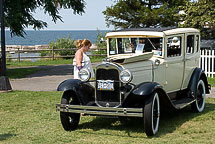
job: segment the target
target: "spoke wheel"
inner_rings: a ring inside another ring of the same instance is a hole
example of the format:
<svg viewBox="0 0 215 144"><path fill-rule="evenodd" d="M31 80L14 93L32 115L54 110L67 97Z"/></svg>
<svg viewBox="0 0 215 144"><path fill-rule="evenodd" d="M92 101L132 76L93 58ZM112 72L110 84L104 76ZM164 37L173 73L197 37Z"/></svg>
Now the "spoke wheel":
<svg viewBox="0 0 215 144"><path fill-rule="evenodd" d="M76 129L78 125L80 118L80 114L76 113L60 112L60 115L61 123L63 127L66 131L71 131ZM77 98L73 95L71 94L73 93L65 92L64 93L61 100L61 104L79 104L79 102Z"/></svg>
<svg viewBox="0 0 215 144"><path fill-rule="evenodd" d="M204 81L200 79L197 85L196 97L196 101L193 103L192 103L191 107L193 111L198 112L202 112L204 110L205 104L206 91Z"/></svg>
<svg viewBox="0 0 215 144"><path fill-rule="evenodd" d="M154 92L146 101L144 109L144 124L145 132L147 136L152 136L156 134L158 130L160 117L160 107L159 94L156 92Z"/></svg>

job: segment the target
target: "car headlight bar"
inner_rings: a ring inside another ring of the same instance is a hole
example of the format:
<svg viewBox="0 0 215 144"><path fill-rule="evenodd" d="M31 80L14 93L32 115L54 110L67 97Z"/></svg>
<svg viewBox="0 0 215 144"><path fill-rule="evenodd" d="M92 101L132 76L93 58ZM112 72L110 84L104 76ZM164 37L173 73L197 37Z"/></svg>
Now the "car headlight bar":
<svg viewBox="0 0 215 144"><path fill-rule="evenodd" d="M129 70L125 69L120 73L120 81L124 83L128 83L132 81L133 77L131 72Z"/></svg>
<svg viewBox="0 0 215 144"><path fill-rule="evenodd" d="M91 74L89 70L85 68L82 68L78 73L79 77L81 81L89 81L89 80L91 76Z"/></svg>

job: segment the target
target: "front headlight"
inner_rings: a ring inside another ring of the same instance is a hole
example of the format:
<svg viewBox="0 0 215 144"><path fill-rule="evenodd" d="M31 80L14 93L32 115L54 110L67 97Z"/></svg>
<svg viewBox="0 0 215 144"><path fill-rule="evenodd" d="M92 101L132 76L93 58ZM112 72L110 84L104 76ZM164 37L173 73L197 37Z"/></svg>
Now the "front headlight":
<svg viewBox="0 0 215 144"><path fill-rule="evenodd" d="M124 70L120 73L120 79L123 83L127 83L131 82L131 81L133 77L130 71L126 69Z"/></svg>
<svg viewBox="0 0 215 144"><path fill-rule="evenodd" d="M91 75L90 71L88 69L84 68L82 68L78 73L79 77L81 81L88 81L90 79Z"/></svg>

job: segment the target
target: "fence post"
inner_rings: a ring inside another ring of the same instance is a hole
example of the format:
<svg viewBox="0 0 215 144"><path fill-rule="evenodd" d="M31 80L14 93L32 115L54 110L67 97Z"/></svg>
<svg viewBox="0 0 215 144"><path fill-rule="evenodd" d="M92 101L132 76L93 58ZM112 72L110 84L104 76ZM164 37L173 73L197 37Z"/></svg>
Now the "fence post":
<svg viewBox="0 0 215 144"><path fill-rule="evenodd" d="M212 70L211 68L212 72L212 79L214 76L214 50L212 50Z"/></svg>
<svg viewBox="0 0 215 144"><path fill-rule="evenodd" d="M54 47L52 45L52 60L54 60Z"/></svg>
<svg viewBox="0 0 215 144"><path fill-rule="evenodd" d="M18 62L20 62L20 52L19 49L21 48L18 48ZM21 47L22 47L22 46L21 45Z"/></svg>

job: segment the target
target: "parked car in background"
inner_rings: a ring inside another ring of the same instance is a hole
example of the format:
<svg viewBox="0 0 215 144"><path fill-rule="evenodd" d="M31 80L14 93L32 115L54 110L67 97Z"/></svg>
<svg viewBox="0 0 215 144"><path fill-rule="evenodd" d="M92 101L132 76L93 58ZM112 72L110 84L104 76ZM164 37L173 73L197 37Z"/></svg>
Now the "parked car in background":
<svg viewBox="0 0 215 144"><path fill-rule="evenodd" d="M125 117L139 117L143 122L146 135L151 136L155 135L158 131L161 112L162 108L181 109L191 104L193 112L203 112L205 105L205 99L206 93L209 93L209 87L205 73L199 68L200 46L200 34L198 30L191 28L142 28L138 29L126 29L107 33L107 58L100 64L95 67L95 80L90 80L90 72L86 69L80 69L79 75L81 80L69 79L61 83L58 88L58 91L64 91L60 104L56 104L56 108L60 113L61 122L64 129L68 131L75 130L78 125L80 117L80 113L84 113L87 115ZM93 86L88 82L94 82Z"/></svg>

